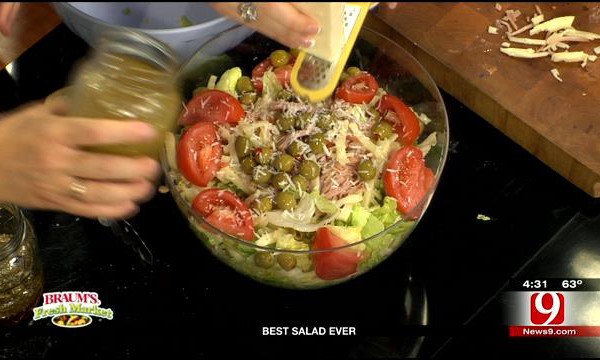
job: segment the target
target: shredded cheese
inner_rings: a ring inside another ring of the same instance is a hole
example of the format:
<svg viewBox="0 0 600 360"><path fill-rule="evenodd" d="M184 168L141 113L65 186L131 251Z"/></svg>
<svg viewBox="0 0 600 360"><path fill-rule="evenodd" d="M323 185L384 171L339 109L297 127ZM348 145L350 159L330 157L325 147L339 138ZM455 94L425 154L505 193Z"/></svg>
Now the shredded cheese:
<svg viewBox="0 0 600 360"><path fill-rule="evenodd" d="M531 22L534 26L539 24L544 21L544 15L542 14L538 14L540 15L534 16L535 17L531 18Z"/></svg>
<svg viewBox="0 0 600 360"><path fill-rule="evenodd" d="M591 41L600 39L600 34L576 29L573 26L575 16L562 16L546 20L539 5L535 5L535 10L532 17L526 16L527 24L517 29L517 19L521 13L517 10L505 10L505 16L500 20L496 20L496 24L506 26L506 40L500 44L500 52L512 57L532 59L550 56L551 62L580 62L581 67L585 67L590 62L595 61L600 53L600 46L593 49L595 55L587 54L582 51L568 51L571 47L570 42L578 43ZM515 36L528 30L530 37L539 34L544 38L522 37ZM512 43L533 46L538 48L512 48ZM563 82L557 69L552 69L551 73L558 81Z"/></svg>
<svg viewBox="0 0 600 360"><path fill-rule="evenodd" d="M560 82L563 82L562 78L560 76L559 70L555 68L554 68L550 70L550 71L553 77Z"/></svg>
<svg viewBox="0 0 600 360"><path fill-rule="evenodd" d="M498 34L498 28L492 26L488 26L488 33L493 34Z"/></svg>
<svg viewBox="0 0 600 360"><path fill-rule="evenodd" d="M508 55L513 57L524 58L535 58L544 57L550 55L550 53L548 52L537 52L533 50L535 49L529 48L524 49L518 48L501 48L500 51Z"/></svg>
<svg viewBox="0 0 600 360"><path fill-rule="evenodd" d="M338 123L339 127L339 134L337 137L335 142L336 156L337 161L342 165L346 165L348 162L348 157L346 151L346 141L348 126L348 121L342 121Z"/></svg>
<svg viewBox="0 0 600 360"><path fill-rule="evenodd" d="M566 28L562 33L562 35L567 36L580 37L589 40L596 40L600 39L600 34L589 32L577 30L573 28Z"/></svg>
<svg viewBox="0 0 600 360"><path fill-rule="evenodd" d="M539 24L535 26L530 30L529 34L534 35L543 32L553 32L564 29L572 27L573 22L575 18L574 16L563 16L546 21Z"/></svg>
<svg viewBox="0 0 600 360"><path fill-rule="evenodd" d="M521 44L532 45L540 45L542 46L547 44L547 41L542 39L521 38L513 36L508 36L509 41Z"/></svg>
<svg viewBox="0 0 600 360"><path fill-rule="evenodd" d="M564 52L552 54L551 59L551 61L556 62L579 62L586 61L588 57L588 56L585 52L581 51L571 52L566 51Z"/></svg>

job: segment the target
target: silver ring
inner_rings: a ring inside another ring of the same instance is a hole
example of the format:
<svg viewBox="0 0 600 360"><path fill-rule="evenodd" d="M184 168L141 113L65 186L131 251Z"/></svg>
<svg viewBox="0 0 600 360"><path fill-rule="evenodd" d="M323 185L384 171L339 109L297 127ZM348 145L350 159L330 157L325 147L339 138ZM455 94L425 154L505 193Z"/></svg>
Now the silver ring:
<svg viewBox="0 0 600 360"><path fill-rule="evenodd" d="M84 198L87 192L87 188L84 183L78 180L75 180L70 183L69 188L70 191L73 197L80 199Z"/></svg>
<svg viewBox="0 0 600 360"><path fill-rule="evenodd" d="M257 19L257 9L255 5L251 2L242 2L241 4L240 2L238 9L241 19L246 23L254 21Z"/></svg>

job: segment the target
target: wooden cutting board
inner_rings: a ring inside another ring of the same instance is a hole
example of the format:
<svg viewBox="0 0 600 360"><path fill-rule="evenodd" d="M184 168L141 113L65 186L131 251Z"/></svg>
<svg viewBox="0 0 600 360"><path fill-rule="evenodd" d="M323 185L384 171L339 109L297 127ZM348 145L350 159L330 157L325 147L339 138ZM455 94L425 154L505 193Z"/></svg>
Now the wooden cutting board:
<svg viewBox="0 0 600 360"><path fill-rule="evenodd" d="M534 3L500 3L503 11L498 11L493 2L485 3L399 3L394 10L381 5L375 15L369 18L366 25L393 39L413 54L430 73L439 86L477 113L571 182L594 197L600 197L600 59L582 68L579 63L552 63L549 58L535 59L516 59L503 54L499 51L502 42L506 41L503 30L497 35L489 34L487 28L503 16L506 9L521 10L522 14L517 24L526 25L524 16L532 16L535 10ZM538 3L546 19L568 15L575 15L574 28L600 33L600 3L574 3ZM571 43L571 51L582 50L592 55L594 47L600 46L600 39L587 43ZM549 72L557 67L564 82L558 82ZM451 123L461 119L450 119Z"/></svg>

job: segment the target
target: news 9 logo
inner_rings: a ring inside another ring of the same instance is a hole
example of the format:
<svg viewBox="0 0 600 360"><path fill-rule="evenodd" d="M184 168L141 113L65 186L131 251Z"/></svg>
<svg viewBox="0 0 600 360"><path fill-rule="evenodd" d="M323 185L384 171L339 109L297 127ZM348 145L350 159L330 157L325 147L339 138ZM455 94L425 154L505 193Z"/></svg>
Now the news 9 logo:
<svg viewBox="0 0 600 360"><path fill-rule="evenodd" d="M558 292L536 292L531 295L530 302L530 320L533 325L558 325L564 323L565 302L565 298L563 294Z"/></svg>

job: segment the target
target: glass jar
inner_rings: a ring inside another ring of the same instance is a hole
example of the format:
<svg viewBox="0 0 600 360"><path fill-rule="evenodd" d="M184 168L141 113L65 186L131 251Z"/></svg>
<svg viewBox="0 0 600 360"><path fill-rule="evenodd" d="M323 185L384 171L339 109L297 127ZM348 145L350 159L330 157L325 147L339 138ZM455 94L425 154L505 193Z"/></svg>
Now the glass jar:
<svg viewBox="0 0 600 360"><path fill-rule="evenodd" d="M90 147L86 150L130 156L147 155L158 160L166 131L173 131L182 105L181 93L176 74L179 66L175 53L169 46L144 33L126 29L121 29L104 32L96 50L73 72L69 94L69 115L96 118L107 118L123 120L134 119L145 121L155 126L161 135L156 142L130 145L114 144Z"/></svg>
<svg viewBox="0 0 600 360"><path fill-rule="evenodd" d="M41 259L38 252L36 238L32 226L19 208L13 205L0 203L0 325L11 325L16 324L32 315L32 310L41 298L43 290L43 275Z"/></svg>

